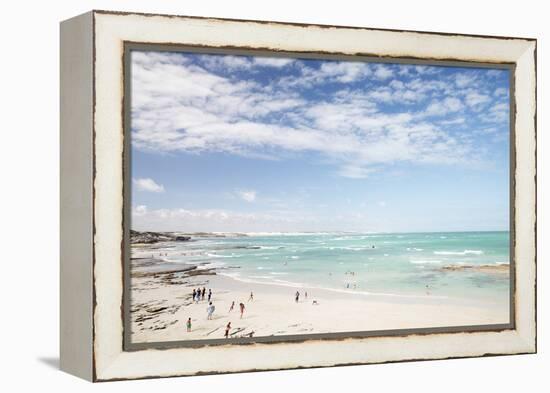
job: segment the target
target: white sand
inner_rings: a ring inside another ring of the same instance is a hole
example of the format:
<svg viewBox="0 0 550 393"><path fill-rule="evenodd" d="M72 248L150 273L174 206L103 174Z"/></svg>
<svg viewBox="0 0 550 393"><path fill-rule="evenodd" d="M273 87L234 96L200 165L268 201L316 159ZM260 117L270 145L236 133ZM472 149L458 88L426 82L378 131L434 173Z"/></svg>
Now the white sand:
<svg viewBox="0 0 550 393"><path fill-rule="evenodd" d="M132 331L132 341L136 343L223 338L226 324L231 321L233 337L239 337L253 332L254 337L262 336L317 333L329 333L377 330L508 323L508 301L498 304L467 304L455 299L438 298L428 295L413 297L391 297L362 295L350 291L345 293L313 288L300 288L301 297L297 304L294 299L296 288L268 284L246 283L221 275L207 275L168 280L150 276L132 279ZM192 288L200 287L212 288L213 294L212 301L216 308L212 320L207 320L207 300L194 304L191 300ZM239 302L244 302L246 307L243 318L239 317ZM190 316L192 320L192 331L187 333L185 323ZM233 300L236 304L233 312L228 311ZM254 294L254 301L248 301L251 290ZM319 305L311 305L314 299ZM306 290L309 296L305 300ZM136 317L142 322L135 322Z"/></svg>

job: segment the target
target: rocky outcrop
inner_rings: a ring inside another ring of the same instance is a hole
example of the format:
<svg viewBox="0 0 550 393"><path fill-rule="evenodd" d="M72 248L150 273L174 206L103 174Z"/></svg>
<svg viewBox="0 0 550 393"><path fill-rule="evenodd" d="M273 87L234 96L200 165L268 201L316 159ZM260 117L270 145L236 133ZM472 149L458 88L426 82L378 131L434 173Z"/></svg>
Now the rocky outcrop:
<svg viewBox="0 0 550 393"><path fill-rule="evenodd" d="M485 273L501 273L508 274L510 269L509 264L505 263L497 264L473 265L450 265L444 266L438 269L439 271L446 272L451 272L460 271L462 272L469 271Z"/></svg>
<svg viewBox="0 0 550 393"><path fill-rule="evenodd" d="M185 236L174 233L168 232L141 232L133 230L130 230L130 244L152 244L160 242L171 241L187 241L191 240L191 236Z"/></svg>

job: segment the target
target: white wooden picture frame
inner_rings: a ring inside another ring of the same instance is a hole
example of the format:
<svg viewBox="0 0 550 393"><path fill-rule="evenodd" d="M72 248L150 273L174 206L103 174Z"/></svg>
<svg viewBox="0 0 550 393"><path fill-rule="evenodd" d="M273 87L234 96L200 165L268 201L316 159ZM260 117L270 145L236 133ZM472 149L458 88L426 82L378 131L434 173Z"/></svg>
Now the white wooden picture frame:
<svg viewBox="0 0 550 393"><path fill-rule="evenodd" d="M420 360L535 353L536 347L536 39L494 37L332 26L307 25L178 16L92 11L61 23L61 347L61 369L91 381L100 381L334 366ZM195 347L127 348L124 343L124 268L125 252L124 229L125 162L124 57L126 44L139 44L206 48L252 52L375 58L385 61L402 60L425 62L469 62L510 66L513 70L514 104L511 144L514 159L511 174L512 271L512 307L510 325L491 329L462 329L392 334L307 339L296 341L238 343Z"/></svg>

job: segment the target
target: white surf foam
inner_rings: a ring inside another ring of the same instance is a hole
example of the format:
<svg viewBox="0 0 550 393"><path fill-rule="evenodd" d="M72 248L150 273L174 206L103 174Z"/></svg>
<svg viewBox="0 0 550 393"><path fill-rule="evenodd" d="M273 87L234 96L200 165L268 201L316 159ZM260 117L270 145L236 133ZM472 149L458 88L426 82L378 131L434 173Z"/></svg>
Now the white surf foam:
<svg viewBox="0 0 550 393"><path fill-rule="evenodd" d="M484 255L483 251L479 250L465 250L463 251L434 251L434 254L439 255Z"/></svg>
<svg viewBox="0 0 550 393"><path fill-rule="evenodd" d="M413 264L439 264L442 262L438 260L410 260L409 262Z"/></svg>

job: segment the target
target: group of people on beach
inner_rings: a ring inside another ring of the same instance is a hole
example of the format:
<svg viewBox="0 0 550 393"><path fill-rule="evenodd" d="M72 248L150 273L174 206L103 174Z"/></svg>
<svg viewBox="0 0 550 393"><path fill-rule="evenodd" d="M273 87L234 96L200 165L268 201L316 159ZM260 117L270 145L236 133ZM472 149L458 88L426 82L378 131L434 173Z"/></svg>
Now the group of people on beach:
<svg viewBox="0 0 550 393"><path fill-rule="evenodd" d="M294 296L295 302L298 303L301 295L299 291L296 291L296 292ZM307 302L308 298L308 293L306 290L304 293L304 298ZM319 305L318 301L314 299L312 302L312 305Z"/></svg>
<svg viewBox="0 0 550 393"><path fill-rule="evenodd" d="M240 319L242 319L245 310L245 306L243 302L239 303L240 315ZM233 310L235 306L235 301L232 301L232 303L228 312L231 313Z"/></svg>
<svg viewBox="0 0 550 393"><path fill-rule="evenodd" d="M206 310L207 314L207 320L212 320L213 315L216 308L212 301L212 289L208 289L208 293L205 287L201 288L193 289L192 296L193 301L197 304L202 300L205 300L206 296L207 296L208 305ZM242 319L246 308L244 303L240 301L239 305L240 315L240 319ZM192 319L189 317L186 323L187 332L192 332ZM225 334L225 338L229 338L231 327L231 321L226 325ZM235 302L233 300L228 312L230 313L234 310L235 306ZM248 300L249 302L254 300L254 295L251 291Z"/></svg>
<svg viewBox="0 0 550 393"><path fill-rule="evenodd" d="M301 295L299 291L296 291L295 296L295 302L298 303L299 301L299 299ZM304 296L305 300L309 299L308 298L308 293L309 292L305 291Z"/></svg>
<svg viewBox="0 0 550 393"><path fill-rule="evenodd" d="M201 290L200 286L198 289L193 289L192 296L193 301L197 304L202 300L204 301L207 294L207 298L208 302L210 302L212 297L212 290L208 288L208 295L204 286Z"/></svg>

